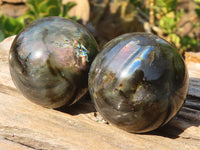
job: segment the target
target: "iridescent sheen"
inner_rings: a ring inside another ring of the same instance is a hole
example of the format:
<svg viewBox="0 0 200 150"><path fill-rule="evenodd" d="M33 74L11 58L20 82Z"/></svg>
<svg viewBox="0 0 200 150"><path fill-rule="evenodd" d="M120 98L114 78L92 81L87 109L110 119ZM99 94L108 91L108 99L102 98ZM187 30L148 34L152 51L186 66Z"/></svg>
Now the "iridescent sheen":
<svg viewBox="0 0 200 150"><path fill-rule="evenodd" d="M165 124L174 117L181 107L184 102L188 88L188 73L184 61L174 46L157 36L146 33L130 33L118 37L109 42L97 56L93 62L90 70L89 81L89 89L91 96L94 101L96 108L106 120L120 128L130 132L139 133L151 131Z"/></svg>
<svg viewBox="0 0 200 150"><path fill-rule="evenodd" d="M36 21L22 30L15 39L10 50L10 57L9 59L11 76L16 86L23 94L27 98L36 103L45 107L52 108L60 107L65 104L69 105L79 100L81 96L85 94L87 90L89 68L99 49L95 40L89 32L81 25L71 20L59 17L47 17Z"/></svg>

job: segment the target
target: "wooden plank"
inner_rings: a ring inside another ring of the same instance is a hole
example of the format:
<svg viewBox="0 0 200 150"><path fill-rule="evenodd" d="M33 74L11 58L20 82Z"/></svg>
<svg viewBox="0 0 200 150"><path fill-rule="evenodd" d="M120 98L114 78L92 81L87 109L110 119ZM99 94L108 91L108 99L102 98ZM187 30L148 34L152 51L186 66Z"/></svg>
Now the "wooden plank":
<svg viewBox="0 0 200 150"><path fill-rule="evenodd" d="M189 52L185 54L186 60L186 65L188 66L189 70L190 81L189 90L189 94L197 97L200 97L200 87L199 89L200 85L200 52L197 53Z"/></svg>
<svg viewBox="0 0 200 150"><path fill-rule="evenodd" d="M20 144L15 142L9 141L11 140L4 139L0 137L0 149L3 150L31 150L35 149L27 146L22 146L24 145L20 143Z"/></svg>
<svg viewBox="0 0 200 150"><path fill-rule="evenodd" d="M166 125L158 130L144 134L134 134L128 133L102 121L100 117L95 117L94 113L96 113L93 104L89 101L89 97L87 96L81 101L71 107L57 110L44 108L32 103L22 96L15 87L10 77L8 63L8 51L12 39L7 39L7 46L0 44L0 149L24 149L65 150L89 150L104 149L129 150L133 149L138 150L142 149L149 150L200 150L200 94L200 72L196 72L194 67L191 69L189 65L190 83L190 87L186 101L183 107L177 116ZM200 61L194 63L198 66Z"/></svg>

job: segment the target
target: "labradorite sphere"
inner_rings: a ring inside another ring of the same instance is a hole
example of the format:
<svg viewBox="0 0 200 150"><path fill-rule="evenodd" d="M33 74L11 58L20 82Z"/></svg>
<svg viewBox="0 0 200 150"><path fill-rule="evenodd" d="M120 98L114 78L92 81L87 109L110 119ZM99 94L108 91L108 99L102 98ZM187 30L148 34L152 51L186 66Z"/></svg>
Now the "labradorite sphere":
<svg viewBox="0 0 200 150"><path fill-rule="evenodd" d="M11 75L15 85L23 94L26 97L35 103L48 108L56 108L64 105L68 105L72 104L78 100L86 93L88 82L88 74L91 63L99 50L96 42L92 35L81 25L71 20L59 17L48 17L46 18L40 19L34 22L25 28L18 34L14 40L10 50L9 61Z"/></svg>
<svg viewBox="0 0 200 150"><path fill-rule="evenodd" d="M129 132L140 133L151 131L165 124L176 115L184 102L188 88L188 73L184 61L174 46L170 44L166 41L159 37L148 33L130 33L118 37L110 41L97 56L93 62L90 70L89 81L89 89L91 96L94 101L97 110L107 121L116 126Z"/></svg>

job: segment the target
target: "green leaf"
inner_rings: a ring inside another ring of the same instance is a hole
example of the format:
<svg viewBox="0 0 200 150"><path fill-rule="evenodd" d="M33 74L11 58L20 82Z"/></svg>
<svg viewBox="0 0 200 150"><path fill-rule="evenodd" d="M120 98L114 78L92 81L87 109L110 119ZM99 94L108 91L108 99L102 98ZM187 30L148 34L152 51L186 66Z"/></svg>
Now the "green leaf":
<svg viewBox="0 0 200 150"><path fill-rule="evenodd" d="M27 19L28 17L30 21L31 20L34 18L36 19L45 17L50 16L59 16L61 11L61 0L37 0L39 1L33 0L29 0L27 1L27 5L29 8L28 13L26 15Z"/></svg>
<svg viewBox="0 0 200 150"><path fill-rule="evenodd" d="M43 12L44 13L48 8L48 0L42 0L44 1L40 3L38 7L39 9L39 13Z"/></svg>
<svg viewBox="0 0 200 150"><path fill-rule="evenodd" d="M28 7L31 12L32 10L32 12L35 16L35 18L38 18L39 14L39 5L44 1L42 0L28 0L26 3L26 4Z"/></svg>
<svg viewBox="0 0 200 150"><path fill-rule="evenodd" d="M194 0L196 4L197 3L200 3L200 0Z"/></svg>
<svg viewBox="0 0 200 150"><path fill-rule="evenodd" d="M180 37L177 35L173 33L174 34L171 34L169 35L172 42L177 46L180 44Z"/></svg>
<svg viewBox="0 0 200 150"><path fill-rule="evenodd" d="M67 4L63 5L63 9L62 16L64 17L68 17L68 13L73 7L77 5L75 2L68 2Z"/></svg>
<svg viewBox="0 0 200 150"><path fill-rule="evenodd" d="M47 13L48 11L48 16L58 16L60 12L60 9L54 5L53 5L49 7L48 6Z"/></svg>
<svg viewBox="0 0 200 150"><path fill-rule="evenodd" d="M135 7L139 7L141 5L141 1L139 0L130 0L130 3L134 5Z"/></svg>
<svg viewBox="0 0 200 150"><path fill-rule="evenodd" d="M5 20L4 28L8 31L13 31L14 29L17 25L17 21L13 18L10 17Z"/></svg>
<svg viewBox="0 0 200 150"><path fill-rule="evenodd" d="M167 9L167 11L171 11L176 9L178 2L178 0L157 0L155 1L157 5L157 7L163 7Z"/></svg>
<svg viewBox="0 0 200 150"><path fill-rule="evenodd" d="M7 15L3 15L1 16L0 17L1 24L0 26L0 30L3 32L4 36L5 37L6 37L17 34L24 26L25 25L24 20L22 17L16 18L16 19L11 17L5 16ZM1 36L2 38L2 35Z"/></svg>
<svg viewBox="0 0 200 150"><path fill-rule="evenodd" d="M23 17L18 17L17 19L16 17L17 26L15 27L14 34L16 34L20 32L24 27L25 26L24 19Z"/></svg>
<svg viewBox="0 0 200 150"><path fill-rule="evenodd" d="M67 18L71 18L68 15L68 11L77 4L73 3L75 2L68 2L68 3L64 5L62 4L62 0L28 0L26 4L27 5L29 9L25 15L24 16L25 19L28 20L29 23L37 19L50 16L62 16Z"/></svg>
<svg viewBox="0 0 200 150"><path fill-rule="evenodd" d="M0 29L0 42L4 40L5 36L4 32Z"/></svg>
<svg viewBox="0 0 200 150"><path fill-rule="evenodd" d="M80 20L80 18L76 16L71 16L73 17L68 17L71 19L76 21Z"/></svg>
<svg viewBox="0 0 200 150"><path fill-rule="evenodd" d="M174 18L164 16L160 19L159 24L159 26L163 29L165 33L172 33L175 28L176 30L176 23Z"/></svg>
<svg viewBox="0 0 200 150"><path fill-rule="evenodd" d="M27 11L24 16L23 16L25 20L29 22L29 23L37 19L33 11L29 10L27 10Z"/></svg>
<svg viewBox="0 0 200 150"><path fill-rule="evenodd" d="M200 18L200 8L196 8L198 9L195 9L195 11L198 17Z"/></svg>
<svg viewBox="0 0 200 150"><path fill-rule="evenodd" d="M195 39L191 37L190 37L187 35L185 35L182 39L181 37L181 42L183 50L187 50L198 51L199 42Z"/></svg>
<svg viewBox="0 0 200 150"><path fill-rule="evenodd" d="M41 9L39 9L41 13L43 13L47 12L46 16L57 16L59 15L61 10L60 5L60 0L46 0L44 1L43 1L41 5L38 7Z"/></svg>

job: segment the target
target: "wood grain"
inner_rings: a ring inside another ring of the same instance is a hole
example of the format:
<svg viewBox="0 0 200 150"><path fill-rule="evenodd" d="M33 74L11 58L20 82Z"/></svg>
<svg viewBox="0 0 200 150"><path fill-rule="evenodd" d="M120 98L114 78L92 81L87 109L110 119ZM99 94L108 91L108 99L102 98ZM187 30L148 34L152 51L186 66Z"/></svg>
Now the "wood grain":
<svg viewBox="0 0 200 150"><path fill-rule="evenodd" d="M166 125L153 132L142 134L131 134L117 128L105 122L99 116L93 115L96 114L93 104L89 100L89 96L85 96L82 101L79 102L71 107L64 107L56 110L44 108L32 103L21 95L12 82L9 71L8 62L8 51L13 38L6 40L7 45L0 43L0 149L17 150L29 150L33 149L56 150L108 150L106 149L113 150L153 150L200 150L200 71L195 71L199 69L193 66L200 66L200 61L191 62L196 65L188 65L188 67L190 78L190 85L188 95L185 103L178 115ZM187 58L186 60L186 64L190 64Z"/></svg>

